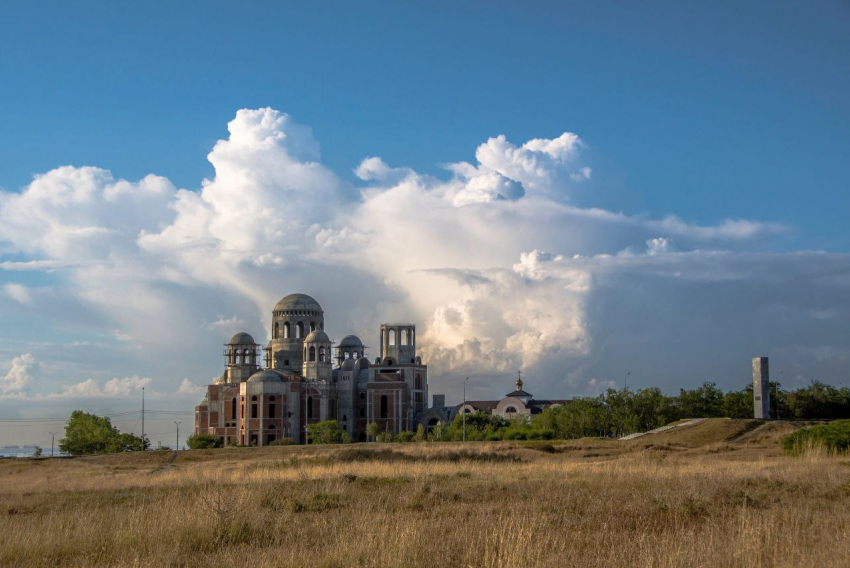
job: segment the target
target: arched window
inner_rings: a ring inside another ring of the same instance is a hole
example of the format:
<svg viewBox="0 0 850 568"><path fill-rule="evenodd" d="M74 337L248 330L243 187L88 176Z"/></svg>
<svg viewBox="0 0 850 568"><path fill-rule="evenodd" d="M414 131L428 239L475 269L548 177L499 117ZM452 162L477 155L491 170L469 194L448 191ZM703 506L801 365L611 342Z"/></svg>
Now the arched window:
<svg viewBox="0 0 850 568"><path fill-rule="evenodd" d="M271 418L275 418L276 413L276 409L275 398L272 394L269 399L269 417Z"/></svg>
<svg viewBox="0 0 850 568"><path fill-rule="evenodd" d="M358 357L358 353L359 352L355 351L353 352L352 353L352 358L357 359Z"/></svg>
<svg viewBox="0 0 850 568"><path fill-rule="evenodd" d="M310 325L310 330L311 332L316 330L316 324L315 322L311 322Z"/></svg>
<svg viewBox="0 0 850 568"><path fill-rule="evenodd" d="M279 337L279 323L275 321L273 329L273 339L278 339Z"/></svg>
<svg viewBox="0 0 850 568"><path fill-rule="evenodd" d="M289 322L285 322L283 327L284 337L286 339L290 338L290 324Z"/></svg>
<svg viewBox="0 0 850 568"><path fill-rule="evenodd" d="M343 415L342 420L343 422L347 422L347 415Z"/></svg>
<svg viewBox="0 0 850 568"><path fill-rule="evenodd" d="M388 345L392 346L396 345L396 333L394 329L390 329L388 333Z"/></svg>
<svg viewBox="0 0 850 568"><path fill-rule="evenodd" d="M308 360L313 363L316 359L316 350L314 346L310 346L309 349L309 358Z"/></svg>
<svg viewBox="0 0 850 568"><path fill-rule="evenodd" d="M237 401L235 397L231 399L231 414L230 418L235 420L237 417Z"/></svg>
<svg viewBox="0 0 850 568"><path fill-rule="evenodd" d="M344 351L346 352L343 352L343 359L347 359L350 358L350 353L348 351Z"/></svg>
<svg viewBox="0 0 850 568"><path fill-rule="evenodd" d="M387 395L382 395L380 401L380 418L388 418L388 400Z"/></svg>
<svg viewBox="0 0 850 568"><path fill-rule="evenodd" d="M296 325L296 338L303 338L304 336L304 323L299 321Z"/></svg>
<svg viewBox="0 0 850 568"><path fill-rule="evenodd" d="M405 329L403 330L402 330L400 336L401 334L400 341L401 345L409 345L409 330Z"/></svg>
<svg viewBox="0 0 850 568"><path fill-rule="evenodd" d="M257 418L257 396L253 396L251 400L251 418Z"/></svg>
<svg viewBox="0 0 850 568"><path fill-rule="evenodd" d="M508 414L513 414L517 412L516 408L513 406L508 406L507 408L506 406L505 413Z"/></svg>
<svg viewBox="0 0 850 568"><path fill-rule="evenodd" d="M243 353L242 363L245 364L249 364L250 362L250 357L251 351L246 349Z"/></svg>
<svg viewBox="0 0 850 568"><path fill-rule="evenodd" d="M325 361L325 349L322 345L319 348L319 355L318 359L321 363Z"/></svg>
<svg viewBox="0 0 850 568"><path fill-rule="evenodd" d="M308 396L307 399L307 418L309 419L313 418L313 401L312 396Z"/></svg>

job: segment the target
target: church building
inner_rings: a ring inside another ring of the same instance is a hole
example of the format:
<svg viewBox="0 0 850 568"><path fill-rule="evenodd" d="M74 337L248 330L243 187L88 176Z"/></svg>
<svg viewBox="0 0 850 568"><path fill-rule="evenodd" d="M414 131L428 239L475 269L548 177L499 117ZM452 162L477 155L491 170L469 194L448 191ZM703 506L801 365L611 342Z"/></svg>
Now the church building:
<svg viewBox="0 0 850 568"><path fill-rule="evenodd" d="M375 422L382 431L394 433L415 430L420 417L427 408L428 392L427 367L416 354L416 326L408 323L384 324L380 326L380 353L371 364L365 353L366 348L358 337L348 334L336 345L324 331L324 312L316 300L306 294L291 294L280 300L273 309L269 343L264 348L247 333L236 333L224 348L226 365L223 375L209 386L203 400L195 409L195 434L211 434L222 438L225 444L267 445L277 439L288 438L303 444L308 423L335 419L354 441L366 441L366 425Z"/></svg>

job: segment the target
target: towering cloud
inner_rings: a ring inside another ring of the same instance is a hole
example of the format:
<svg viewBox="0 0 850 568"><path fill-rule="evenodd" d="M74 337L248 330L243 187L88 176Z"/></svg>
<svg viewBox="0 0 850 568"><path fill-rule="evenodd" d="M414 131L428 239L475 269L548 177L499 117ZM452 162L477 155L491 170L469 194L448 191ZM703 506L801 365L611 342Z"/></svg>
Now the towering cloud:
<svg viewBox="0 0 850 568"><path fill-rule="evenodd" d="M478 383L481 394L498 394L508 386L504 378L523 368L534 390L567 396L594 391L629 370L645 382L668 388L712 379L732 388L750 356L781 351L792 381L834 372L847 361L849 259L846 255L817 253L773 254L761 253L785 226L735 218L710 226L693 225L675 217L634 216L570 204L576 187L593 182L592 170L583 159L584 142L573 133L516 144L496 135L475 150L475 162L449 163L445 177L429 176L370 156L354 169L360 183L351 184L322 164L319 145L308 128L269 108L239 111L228 125L229 138L218 142L208 156L216 174L197 189L176 189L166 178L150 175L137 182L115 180L106 169L65 166L40 175L19 193L0 194L0 240L9 257L0 265L12 279L28 270L51 270L51 285L36 302L23 281L6 283L0 301L92 335L121 338L101 349L122 349L121 368L108 369L109 376L131 376L99 385L77 369L78 376L44 370L44 381L32 380L26 360L14 359L2 391L65 392L91 396L118 395L141 387L140 374L157 377L151 386L192 396L218 365L217 343L243 325L262 341L272 304L285 293L302 290L320 299L327 313L329 332L339 337L350 330L371 341L380 320L405 318L418 322L424 358L432 369L432 390L455 393L454 377L467 374L495 381Z"/></svg>

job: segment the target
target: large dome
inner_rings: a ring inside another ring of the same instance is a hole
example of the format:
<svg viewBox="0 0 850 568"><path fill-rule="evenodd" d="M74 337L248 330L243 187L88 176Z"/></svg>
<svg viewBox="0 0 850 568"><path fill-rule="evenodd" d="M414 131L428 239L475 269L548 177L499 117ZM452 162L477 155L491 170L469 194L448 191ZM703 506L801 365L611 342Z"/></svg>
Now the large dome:
<svg viewBox="0 0 850 568"><path fill-rule="evenodd" d="M274 309L276 311L314 311L321 312L323 311L319 303L313 298L305 294L296 293L288 295L281 299L276 305Z"/></svg>
<svg viewBox="0 0 850 568"><path fill-rule="evenodd" d="M351 335L345 335L337 346L341 349L346 348L361 348L363 345L361 341L357 336Z"/></svg>
<svg viewBox="0 0 850 568"><path fill-rule="evenodd" d="M248 380L248 382L256 383L259 382L282 382L281 376L276 372L272 370L266 370L255 373Z"/></svg>
<svg viewBox="0 0 850 568"><path fill-rule="evenodd" d="M249 333L241 332L234 335L230 340L228 344L231 345L245 345L249 344L252 345L256 343L253 338Z"/></svg>

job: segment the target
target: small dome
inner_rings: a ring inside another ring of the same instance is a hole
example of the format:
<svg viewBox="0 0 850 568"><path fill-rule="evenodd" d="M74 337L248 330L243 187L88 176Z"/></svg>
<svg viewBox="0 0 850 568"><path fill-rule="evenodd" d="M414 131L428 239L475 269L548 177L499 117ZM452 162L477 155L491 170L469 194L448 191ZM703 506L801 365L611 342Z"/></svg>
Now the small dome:
<svg viewBox="0 0 850 568"><path fill-rule="evenodd" d="M236 334L232 337L228 343L230 345L244 345L248 344L252 345L256 343L253 338L249 333L241 332Z"/></svg>
<svg viewBox="0 0 850 568"><path fill-rule="evenodd" d="M355 360L350 358L344 361L340 367L341 372L342 371L351 371L355 370Z"/></svg>
<svg viewBox="0 0 850 568"><path fill-rule="evenodd" d="M281 299L276 305L274 309L276 311L291 311L295 310L300 311L315 311L322 312L323 310L317 301L311 297L305 294L296 293L288 295Z"/></svg>
<svg viewBox="0 0 850 568"><path fill-rule="evenodd" d="M248 380L248 382L256 383L259 382L283 382L279 374L271 370L265 370L256 373L251 376Z"/></svg>
<svg viewBox="0 0 850 568"><path fill-rule="evenodd" d="M304 341L307 342L321 342L330 343L330 339L326 333L323 330L317 329L307 335Z"/></svg>
<svg viewBox="0 0 850 568"><path fill-rule="evenodd" d="M369 368L370 364L369 365L369 360L365 357L361 357L355 361L355 369L359 375L360 372Z"/></svg>
<svg viewBox="0 0 850 568"><path fill-rule="evenodd" d="M226 374L227 373L223 374L218 378L214 381L214 384L227 384L227 379Z"/></svg>
<svg viewBox="0 0 850 568"><path fill-rule="evenodd" d="M357 336L351 335L346 335L342 339L338 345L338 348L362 348L363 346L362 342Z"/></svg>

